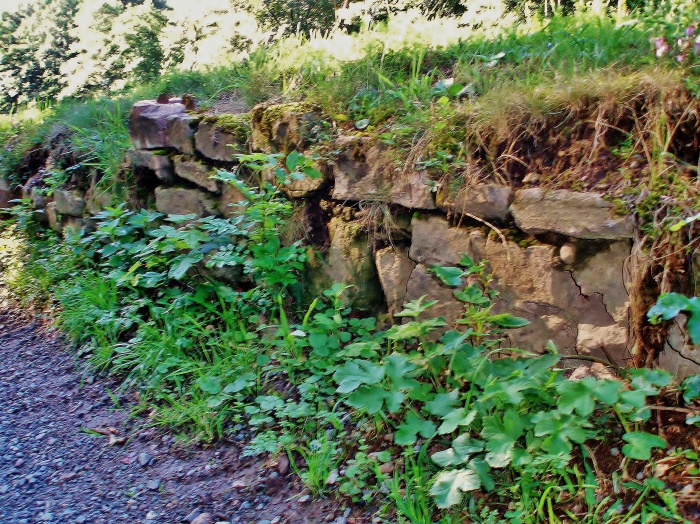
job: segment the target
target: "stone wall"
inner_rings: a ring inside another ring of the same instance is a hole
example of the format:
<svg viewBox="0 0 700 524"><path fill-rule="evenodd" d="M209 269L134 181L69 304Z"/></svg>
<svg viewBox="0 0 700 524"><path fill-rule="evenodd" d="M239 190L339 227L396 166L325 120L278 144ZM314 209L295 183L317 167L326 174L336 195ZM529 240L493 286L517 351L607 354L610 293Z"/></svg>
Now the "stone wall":
<svg viewBox="0 0 700 524"><path fill-rule="evenodd" d="M591 355L605 359L609 355L622 365L633 358L629 335L629 298L625 278L634 230L632 217L617 215L602 195L561 190L547 191L533 185L515 189L491 183L434 192L427 172L397 162L384 145L364 134L336 137L325 159L316 165L324 176L319 180L296 181L282 188L298 205L299 233L315 250L304 281L308 293L313 295L337 280L353 286L347 295L357 309L397 313L404 302L426 295L440 301L431 311L453 323L461 314L463 305L428 270L433 265L457 265L463 253L478 261L488 259L499 292L495 309L527 318L531 325L509 333L511 346L540 353L549 339L566 355ZM238 191L210 178L215 169L235 169L236 153L256 151L270 153L309 152L324 121L318 109L304 104L258 105L249 114L213 116L188 112L178 98L166 103L139 101L131 111L130 128L134 148L128 159L145 191L141 203L164 213L231 216L236 210L229 205L242 199ZM89 217L109 203L112 197L94 189L55 192L52 202L32 193L37 208L44 207L49 222L55 229L89 227Z"/></svg>

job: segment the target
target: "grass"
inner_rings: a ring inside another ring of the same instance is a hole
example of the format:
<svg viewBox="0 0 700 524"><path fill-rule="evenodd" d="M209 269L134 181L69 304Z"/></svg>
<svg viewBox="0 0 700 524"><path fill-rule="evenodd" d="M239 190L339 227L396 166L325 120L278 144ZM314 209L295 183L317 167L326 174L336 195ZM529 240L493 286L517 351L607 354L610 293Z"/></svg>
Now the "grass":
<svg viewBox="0 0 700 524"><path fill-rule="evenodd" d="M680 395L666 374L648 369L630 373L625 383L569 382L562 375L556 354L527 359L497 359L500 327L481 298L489 297L489 277L480 265L467 268L480 282L466 289L464 325L479 334L453 331L450 339L428 340L441 319L415 320L426 304L410 303L409 322L379 331L374 318L361 318L341 304L342 285L325 291L307 310L294 305L293 287L305 257L296 244L282 249L278 242L289 221L292 206L272 194L259 193L244 224L210 220L176 229L156 228L157 216L114 209L101 216L96 233L79 243L62 243L45 232L32 241L31 216L19 213L19 225L3 229L1 259L4 295L26 306L34 302L61 307L57 316L63 329L92 356L92 365L141 393L138 409L151 415L151 424L185 432L194 440L229 438L238 423L254 434L244 454L286 453L295 472L317 497L332 491L326 482L335 469L346 469L339 490L351 501L366 504L384 519L408 522L613 523L684 521L678 490L687 477L672 475L664 486L650 478L634 480L664 457L657 432L665 426L652 420L647 404L677 403ZM566 162L542 185L587 189L607 180L582 180L593 156L611 153L617 203L648 221L652 252L675 249L668 235L651 236L696 207L696 171L674 148L685 118L697 108L697 65L655 59L650 37L678 35L696 12L637 13L622 23L586 13L515 26L503 22L460 30L450 21L417 21L405 31L393 23L351 36L336 33L302 42L291 38L252 53L247 61L205 71L171 72L152 84L119 92L112 100L68 100L44 111L39 119L0 124L0 173L20 185L32 171L28 158L53 136L74 158L58 168L85 175L94 168L109 185L121 175L121 159L128 142L126 116L133 101L163 93L193 93L205 108L224 95L243 96L248 103L303 101L319 104L336 129L315 146L322 154L336 132L356 133L355 122L364 121L362 134L389 143L398 162L430 166L436 187L459 189L475 179L489 177L518 186L526 172L521 163L565 151ZM248 278L233 287L202 279L197 268L206 242L222 242L218 260L242 268ZM613 446L624 451L605 472L599 463ZM664 110L667 100L682 101L688 109L670 117ZM630 172L636 154L645 158L649 173ZM369 212L393 226L385 208L377 204ZM571 153L572 137L587 142L584 152ZM317 437L308 447L295 444L310 434ZM683 429L686 420L667 418L666 423ZM247 239L243 256L232 239ZM379 462L392 464L392 474L381 473ZM450 79L461 86L462 96L445 84ZM431 35L432 42L418 41L420 33Z"/></svg>

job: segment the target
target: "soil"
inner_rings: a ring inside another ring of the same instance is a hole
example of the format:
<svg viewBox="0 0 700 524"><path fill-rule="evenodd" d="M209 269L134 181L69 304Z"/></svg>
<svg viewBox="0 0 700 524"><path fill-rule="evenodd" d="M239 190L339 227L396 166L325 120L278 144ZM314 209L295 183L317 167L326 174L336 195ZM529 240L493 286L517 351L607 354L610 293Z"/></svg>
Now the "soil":
<svg viewBox="0 0 700 524"><path fill-rule="evenodd" d="M241 458L243 438L210 446L185 446L172 435L148 427L147 419L130 416L136 399L118 394L118 385L102 377L96 380L89 367L80 362L55 330L40 322L24 319L15 311L0 311L0 524L64 523L87 524L170 524L192 521L196 524L233 523L310 523L331 522L349 524L370 521L344 508L338 500L313 500L307 496L299 480L284 463L278 464L275 459Z"/></svg>

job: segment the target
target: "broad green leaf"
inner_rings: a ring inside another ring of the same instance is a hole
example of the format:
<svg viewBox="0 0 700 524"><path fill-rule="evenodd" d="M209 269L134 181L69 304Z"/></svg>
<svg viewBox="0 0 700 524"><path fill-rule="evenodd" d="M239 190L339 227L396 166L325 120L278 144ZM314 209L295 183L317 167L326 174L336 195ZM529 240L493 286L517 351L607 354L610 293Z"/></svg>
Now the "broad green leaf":
<svg viewBox="0 0 700 524"><path fill-rule="evenodd" d="M433 273L445 284L451 287L456 287L462 284L463 269L456 267L444 267L435 265L428 270Z"/></svg>
<svg viewBox="0 0 700 524"><path fill-rule="evenodd" d="M387 338L391 340L405 340L422 337L430 333L435 329L447 325L444 319L440 317L434 318L436 317L420 321L410 321L405 324L393 326L387 335Z"/></svg>
<svg viewBox="0 0 700 524"><path fill-rule="evenodd" d="M468 412L463 407L452 411L443 417L443 422L438 429L438 434L446 434L451 433L456 430L460 426L469 426L474 420L477 414L475 410Z"/></svg>
<svg viewBox="0 0 700 524"><path fill-rule="evenodd" d="M570 380L559 383L556 388L560 395L557 405L558 410L562 413L571 414L574 410L582 416L587 416L591 414L595 407L595 402L591 386L595 387L597 381L593 378L591 383L591 377L586 377L590 380Z"/></svg>
<svg viewBox="0 0 700 524"><path fill-rule="evenodd" d="M460 392L456 389L450 392L438 394L430 401L425 403L423 407L430 414L440 417L444 417L454 409L458 401Z"/></svg>
<svg viewBox="0 0 700 524"><path fill-rule="evenodd" d="M404 310L398 313L394 314L395 317L410 317L415 319L422 313L432 306L438 303L438 300L428 300L423 302L427 297L427 295L424 295L419 298L411 301L404 304Z"/></svg>
<svg viewBox="0 0 700 524"><path fill-rule="evenodd" d="M381 380L384 376L385 371L383 366L364 360L351 360L336 371L333 376L334 379L339 385L336 392L343 393L348 393L356 389L363 384L375 384Z"/></svg>
<svg viewBox="0 0 700 524"><path fill-rule="evenodd" d="M199 252L193 252L188 255L175 258L177 259L177 263L171 267L168 274L169 278L180 280L184 277L188 270L203 259L204 255Z"/></svg>
<svg viewBox="0 0 700 524"><path fill-rule="evenodd" d="M694 297L690 300L693 305L692 313L685 326L692 341L695 345L700 345L700 304L698 304L698 300L700 300L698 297Z"/></svg>
<svg viewBox="0 0 700 524"><path fill-rule="evenodd" d="M573 449L571 442L581 444L589 437L588 432L584 429L588 424L585 419L572 414L567 414L557 411L550 412L539 412L532 419L535 424L534 435L540 437L545 437L542 442L542 448L552 455L568 455Z"/></svg>
<svg viewBox="0 0 700 524"><path fill-rule="evenodd" d="M699 398L700 398L700 375L693 375L686 378L681 385L681 389L683 390L683 397L685 402L689 403Z"/></svg>
<svg viewBox="0 0 700 524"><path fill-rule="evenodd" d="M469 460L469 454L462 455L452 447L445 450L432 454L431 458L436 464L443 468L454 466L458 466L467 463Z"/></svg>
<svg viewBox="0 0 700 524"><path fill-rule="evenodd" d="M410 376L416 370L417 366L409 360L408 356L396 353L393 353L385 359L384 364L386 375L391 379L394 390L409 390L419 386L419 382Z"/></svg>
<svg viewBox="0 0 700 524"><path fill-rule="evenodd" d="M688 297L678 293L666 293L661 295L654 306L648 311L647 316L652 323L657 323L659 318L665 320L669 320L677 316L681 311L689 309L690 305Z"/></svg>
<svg viewBox="0 0 700 524"><path fill-rule="evenodd" d="M414 444L419 434L425 438L431 438L435 433L436 427L433 422L423 419L412 411L409 411L401 424L397 429L394 440L396 444L404 446L409 446Z"/></svg>
<svg viewBox="0 0 700 524"><path fill-rule="evenodd" d="M457 504L461 501L463 492L473 491L478 490L481 486L479 475L470 469L461 469L440 472L436 477L429 493L435 497L436 504L438 508L448 508Z"/></svg>
<svg viewBox="0 0 700 524"><path fill-rule="evenodd" d="M485 443L480 440L472 438L467 432L453 440L452 445L456 452L462 455L477 453L483 451Z"/></svg>
<svg viewBox="0 0 700 524"><path fill-rule="evenodd" d="M243 374L239 377L233 382L227 385L224 389L224 393L237 393L250 386L254 384L256 379L256 375L251 372Z"/></svg>
<svg viewBox="0 0 700 524"><path fill-rule="evenodd" d="M348 398L346 402L350 406L359 410L364 410L370 414L375 414L381 411L385 400L387 396L387 392L382 388L378 386L361 386L352 393Z"/></svg>
<svg viewBox="0 0 700 524"><path fill-rule="evenodd" d="M456 290L452 293L458 300L462 302L469 303L481 306L489 305L490 299L487 297L485 297L481 289L476 285L472 285L467 287L463 290Z"/></svg>
<svg viewBox="0 0 700 524"><path fill-rule="evenodd" d="M285 163L286 166L289 171L295 171L299 166L303 166L305 163L305 157L301 154L295 150L288 154Z"/></svg>
<svg viewBox="0 0 700 524"><path fill-rule="evenodd" d="M486 441L486 449L489 453L486 456L486 462L492 467L500 468L508 465L512 459L513 449L517 441L523 434L525 427L525 423L515 410L511 409L504 413L502 419L499 414L495 414L483 419L483 428L481 434Z"/></svg>
<svg viewBox="0 0 700 524"><path fill-rule="evenodd" d="M221 381L219 377L211 376L213 377L208 376L206 377L202 377L197 380L197 384L203 392L215 395L219 394L222 390Z"/></svg>
<svg viewBox="0 0 700 524"><path fill-rule="evenodd" d="M622 438L628 443L621 448L624 455L630 458L640 460L649 460L651 457L651 450L654 448L664 448L668 445L665 440L657 435L655 435L645 432L635 432L626 433Z"/></svg>
<svg viewBox="0 0 700 524"><path fill-rule="evenodd" d="M623 385L619 380L599 380L596 385L593 391L594 396L601 402L606 405L611 406L618 401L620 391Z"/></svg>
<svg viewBox="0 0 700 524"><path fill-rule="evenodd" d="M273 395L262 395L264 396L259 396L254 400L260 405L260 409L265 412L273 411L278 408L284 406L285 403L283 399L277 396Z"/></svg>
<svg viewBox="0 0 700 524"><path fill-rule="evenodd" d="M487 322L488 321L500 327L507 328L517 328L525 326L531 322L523 318L514 316L508 313L501 313L503 314L494 315L487 318Z"/></svg>
<svg viewBox="0 0 700 524"><path fill-rule="evenodd" d="M458 261L458 265L463 266L461 267L471 268L475 266L476 265L472 258L467 255L463 253L460 253L461 257L459 263Z"/></svg>

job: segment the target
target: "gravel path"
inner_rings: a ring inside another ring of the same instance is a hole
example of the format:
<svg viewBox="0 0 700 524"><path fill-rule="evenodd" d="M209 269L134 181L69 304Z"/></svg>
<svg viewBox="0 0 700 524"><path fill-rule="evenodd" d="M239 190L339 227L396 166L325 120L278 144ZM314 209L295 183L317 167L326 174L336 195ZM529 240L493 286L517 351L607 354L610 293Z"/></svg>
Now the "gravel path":
<svg viewBox="0 0 700 524"><path fill-rule="evenodd" d="M272 459L265 462L240 457L242 443L224 443L206 448L186 449L172 436L144 428L144 420L129 419L129 398L120 398L118 409L108 393L108 387L115 391L117 386L92 377L85 368L81 369L55 332L37 323L24 323L13 313L0 313L0 524L68 523L105 524L172 524L182 522L213 524L217 522L270 524L331 522L352 524L366 521L339 508L337 501L309 501L297 479Z"/></svg>

